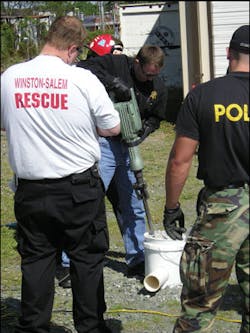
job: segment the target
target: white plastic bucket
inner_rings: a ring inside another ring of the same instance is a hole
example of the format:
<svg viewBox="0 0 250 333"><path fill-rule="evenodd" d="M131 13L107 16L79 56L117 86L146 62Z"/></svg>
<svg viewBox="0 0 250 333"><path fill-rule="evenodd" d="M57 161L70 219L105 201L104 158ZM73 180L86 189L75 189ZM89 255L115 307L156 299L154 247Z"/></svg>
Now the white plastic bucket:
<svg viewBox="0 0 250 333"><path fill-rule="evenodd" d="M160 289L163 289L168 286L174 286L181 285L180 275L179 270L179 265L181 256L186 240L185 234L183 236L183 240L173 240L169 237L167 235L165 231L155 231L153 235L146 232L144 235L145 239L144 241L145 257L145 277L143 282L146 289L151 292L154 292Z"/></svg>

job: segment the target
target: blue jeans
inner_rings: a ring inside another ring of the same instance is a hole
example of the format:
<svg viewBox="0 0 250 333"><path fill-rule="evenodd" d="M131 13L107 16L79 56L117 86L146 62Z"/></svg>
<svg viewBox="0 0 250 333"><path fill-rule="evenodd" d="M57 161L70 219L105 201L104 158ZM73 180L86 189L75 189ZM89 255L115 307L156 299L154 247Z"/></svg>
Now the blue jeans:
<svg viewBox="0 0 250 333"><path fill-rule="evenodd" d="M126 254L125 257L126 262L129 266L133 266L143 261L144 261L144 233L146 232L144 204L142 200L137 198L137 195L133 187L136 181L134 174L130 169L130 160L127 146L120 142L119 138L106 138L100 137L99 140L101 151L101 159L99 163L99 172L104 184L106 193L112 181L112 186L113 188L108 197L112 204L123 239Z"/></svg>
<svg viewBox="0 0 250 333"><path fill-rule="evenodd" d="M134 174L130 169L130 160L127 146L120 142L119 138L108 138L100 137L99 140L101 151L101 159L99 163L99 172L105 187L105 191L109 193L108 197L113 207L124 243L125 251L126 252L125 259L128 266L133 266L143 261L144 261L144 234L146 231L145 216L145 212L142 200L137 198L133 185L136 181ZM69 260L66 254L63 251L62 256L62 267L69 267ZM110 185L112 184L111 191L107 191Z"/></svg>
<svg viewBox="0 0 250 333"><path fill-rule="evenodd" d="M62 254L61 258L62 262L62 264L61 262L62 267L69 267L70 265L70 260L66 253L63 251Z"/></svg>

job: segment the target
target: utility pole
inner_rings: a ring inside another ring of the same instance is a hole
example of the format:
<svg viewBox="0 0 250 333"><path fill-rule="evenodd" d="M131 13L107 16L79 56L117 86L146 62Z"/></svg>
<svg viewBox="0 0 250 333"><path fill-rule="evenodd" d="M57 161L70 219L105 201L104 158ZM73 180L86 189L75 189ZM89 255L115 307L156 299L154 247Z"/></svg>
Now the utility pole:
<svg viewBox="0 0 250 333"><path fill-rule="evenodd" d="M119 6L118 2L114 2L113 13L113 21L114 33L114 37L116 38L120 38L119 29Z"/></svg>
<svg viewBox="0 0 250 333"><path fill-rule="evenodd" d="M99 1L98 3L99 9L100 22L100 26L101 30L105 30L105 25L104 10L104 3L103 1Z"/></svg>

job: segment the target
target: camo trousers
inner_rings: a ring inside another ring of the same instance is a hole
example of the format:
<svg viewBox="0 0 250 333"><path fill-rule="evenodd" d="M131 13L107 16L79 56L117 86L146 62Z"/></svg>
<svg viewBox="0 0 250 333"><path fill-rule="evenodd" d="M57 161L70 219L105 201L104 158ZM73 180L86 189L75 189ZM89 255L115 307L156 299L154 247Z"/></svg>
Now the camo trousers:
<svg viewBox="0 0 250 333"><path fill-rule="evenodd" d="M181 304L182 310L181 315L177 320L174 327L173 333L201 332L211 332L211 328L217 311L221 303L223 295L228 284L232 269L235 263L237 279L244 296L242 315L242 321L240 333L249 333L249 185L238 188L229 188L217 191L206 187L200 192L197 203L198 218L195 224L192 228L182 254L180 266L180 272L183 285L181 296Z"/></svg>

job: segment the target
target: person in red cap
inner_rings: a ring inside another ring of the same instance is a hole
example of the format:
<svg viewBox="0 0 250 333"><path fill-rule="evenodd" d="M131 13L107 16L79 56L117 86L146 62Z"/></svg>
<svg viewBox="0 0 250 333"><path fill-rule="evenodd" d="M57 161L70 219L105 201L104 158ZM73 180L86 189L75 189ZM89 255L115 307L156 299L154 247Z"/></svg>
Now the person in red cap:
<svg viewBox="0 0 250 333"><path fill-rule="evenodd" d="M121 54L123 51L123 43L119 40L113 37L112 35L108 34L103 34L95 37L90 43L88 49L89 47L89 51L87 57L88 59L92 56L102 56L106 54L115 54L113 55Z"/></svg>
<svg viewBox="0 0 250 333"><path fill-rule="evenodd" d="M249 52L249 25L245 25L238 28L234 33L227 49L227 58L229 62L229 70L228 74L199 85L192 89L186 97L178 114L176 126L176 137L169 158L165 176L166 199L163 217L163 225L169 237L175 240L182 239L182 233L185 232L184 217L179 201L184 185L188 176L193 157L198 146L198 157L199 163L197 177L205 183L199 194L197 201L197 219L188 236L182 255L180 265L180 272L183 285L181 296L181 315L176 322L172 333L207 332L212 332L212 325L228 284L232 269L235 265L237 278L243 296L242 309L242 320L240 333L249 333L249 169Z"/></svg>
<svg viewBox="0 0 250 333"><path fill-rule="evenodd" d="M131 95L130 88L134 89L135 94L143 126L141 137L145 138L159 128L161 121L166 120L166 110L168 90L160 75L160 73L164 66L165 55L163 51L159 46L153 45L143 45L134 56L105 54L87 59L79 62L77 66L90 70L96 75L104 85L114 103L131 101ZM131 169L129 154L129 148L121 135L114 138L99 138L99 142L101 147L101 161L99 165L101 177L108 197L112 204L122 236L125 250L126 274L127 278L136 278L140 280L144 279L145 266L144 235L146 231L146 214L143 201L138 195L134 185L136 184L135 174ZM99 52L101 46L106 51L105 38L98 38L97 43L90 44L90 48L96 52ZM111 51L112 46L108 45Z"/></svg>

